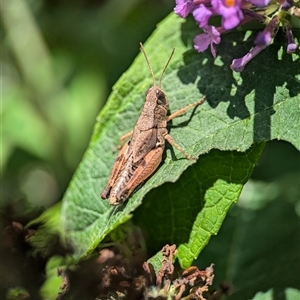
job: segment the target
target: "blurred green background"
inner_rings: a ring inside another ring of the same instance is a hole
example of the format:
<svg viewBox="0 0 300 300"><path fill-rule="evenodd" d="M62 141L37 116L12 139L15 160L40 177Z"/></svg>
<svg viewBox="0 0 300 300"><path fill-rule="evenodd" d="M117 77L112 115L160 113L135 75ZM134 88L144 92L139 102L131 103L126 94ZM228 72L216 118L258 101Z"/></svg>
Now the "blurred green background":
<svg viewBox="0 0 300 300"><path fill-rule="evenodd" d="M144 42L155 28L157 23L173 10L174 0L130 0L126 1L64 0L12 0L1 2L2 52L2 70L1 74L2 90L2 139L1 150L2 204L10 206L11 217L20 221L34 217L40 210L48 207L60 200L88 144L96 116L106 100L114 83L129 66L139 51L139 42Z"/></svg>

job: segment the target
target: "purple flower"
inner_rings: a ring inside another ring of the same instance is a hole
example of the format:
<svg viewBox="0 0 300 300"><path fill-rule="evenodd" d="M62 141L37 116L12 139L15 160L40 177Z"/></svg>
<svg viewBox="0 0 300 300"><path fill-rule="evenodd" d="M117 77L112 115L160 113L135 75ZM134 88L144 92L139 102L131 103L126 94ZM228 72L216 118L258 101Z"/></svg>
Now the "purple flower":
<svg viewBox="0 0 300 300"><path fill-rule="evenodd" d="M292 34L291 28L289 23L288 22L285 26L285 29L287 41L288 42L287 49L287 53L292 53L296 51L297 47L297 46L294 41L293 32Z"/></svg>
<svg viewBox="0 0 300 300"><path fill-rule="evenodd" d="M195 6L193 2L193 0L176 0L176 5L174 9L175 13L181 17L183 18L187 17L188 14L192 12Z"/></svg>
<svg viewBox="0 0 300 300"><path fill-rule="evenodd" d="M294 5L294 1L292 0L286 0L281 4L281 8L284 10L287 10L293 6Z"/></svg>
<svg viewBox="0 0 300 300"><path fill-rule="evenodd" d="M247 63L251 61L254 57L262 51L265 47L256 46L248 52L246 55L241 58L235 59L233 60L231 66L230 64L231 69L237 72L242 72L244 69Z"/></svg>
<svg viewBox="0 0 300 300"><path fill-rule="evenodd" d="M222 25L224 29L228 30L233 28L239 25L243 18L243 14L241 8L241 0L211 0L211 3L214 10L216 14L218 14L222 16Z"/></svg>
<svg viewBox="0 0 300 300"><path fill-rule="evenodd" d="M193 14L194 18L200 27L202 28L208 24L208 21L210 17L212 14L211 10L207 9L202 3L193 10Z"/></svg>
<svg viewBox="0 0 300 300"><path fill-rule="evenodd" d="M231 65L231 69L237 72L240 72L244 70L245 65L264 49L271 43L272 39L276 34L278 29L279 23L280 22L276 15L271 19L271 21L270 22L264 30L264 31L259 33L257 36L256 41L255 39L256 46L252 49L246 55L241 58L237 59L234 59Z"/></svg>
<svg viewBox="0 0 300 300"><path fill-rule="evenodd" d="M288 43L287 49L287 53L290 53L288 54L293 53L296 51L297 47L298 46L294 43L290 43L289 45Z"/></svg>
<svg viewBox="0 0 300 300"><path fill-rule="evenodd" d="M258 7L264 7L268 5L271 0L248 0L249 2Z"/></svg>
<svg viewBox="0 0 300 300"><path fill-rule="evenodd" d="M258 34L256 38L254 43L259 46L264 47L262 46L266 46L270 44L272 40L271 32L267 31L265 31L258 33Z"/></svg>
<svg viewBox="0 0 300 300"><path fill-rule="evenodd" d="M211 52L214 58L215 56L216 58L216 51L213 45L214 44L219 44L221 40L219 31L213 26L206 25L203 29L205 33L198 35L194 38L194 48L199 52L203 52L208 48L209 44L211 48Z"/></svg>
<svg viewBox="0 0 300 300"><path fill-rule="evenodd" d="M222 34L236 27L247 23L254 20L266 26L264 30L258 34L255 40L255 47L242 57L233 60L231 66L234 71L241 72L249 61L250 61L266 47L271 44L272 40L276 35L280 24L284 27L287 40L287 52L292 53L296 51L298 46L296 44L292 32L290 21L291 15L300 19L300 10L296 5L296 0L176 0L175 13L184 18L191 13L199 27L203 29L203 33L198 35L194 39L194 48L199 52L204 52L209 46L213 57L216 57L216 52L215 45L220 43ZM223 25L217 28L210 25L210 17L221 16Z"/></svg>

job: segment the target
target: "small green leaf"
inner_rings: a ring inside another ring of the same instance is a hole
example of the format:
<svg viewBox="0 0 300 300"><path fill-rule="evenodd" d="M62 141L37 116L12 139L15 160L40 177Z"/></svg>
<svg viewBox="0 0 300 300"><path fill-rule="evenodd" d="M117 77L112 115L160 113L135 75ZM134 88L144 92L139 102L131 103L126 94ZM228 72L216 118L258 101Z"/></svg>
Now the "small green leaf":
<svg viewBox="0 0 300 300"><path fill-rule="evenodd" d="M169 98L171 113L199 99L205 94L207 98L206 103L183 116L173 120L170 126L170 133L176 142L183 147L190 155L200 156L214 149L244 152L257 142L279 139L284 139L300 149L300 140L298 132L300 111L299 58L296 54L288 55L279 50L284 39L283 35L278 34L275 42L252 61L243 73L237 74L230 70L229 65L234 57L241 57L252 47L253 39L243 41L245 33L239 32L224 35L221 43L218 47L218 56L215 61L209 52L200 54L192 49L192 39L200 31L194 22L184 21L171 13L158 27L145 46L151 65L158 79L174 46L176 50L163 78L162 87ZM144 57L140 54L129 69L116 84L107 104L99 115L89 147L63 199L62 212L62 222L69 241L75 248L77 259L90 253L109 232L132 217L132 213L142 202L143 197L151 190L167 182L175 182L193 162L186 159L175 149L167 147L164 162L154 175L121 207L110 207L107 201L101 200L99 195L106 184L116 155L120 137L133 129L145 100L145 92L153 82ZM199 215L196 220L203 218L202 224L211 224L211 235L217 232L225 215L224 210L228 210L230 203L237 201L242 185L249 177L254 165L259 160L259 146L254 148L256 152L255 158L247 171L241 167L243 176L224 180L216 180L213 185L217 187L216 191L208 189L206 197L219 204L218 208L221 212ZM220 158L211 165L216 174L222 176L217 171L222 169L223 162ZM190 263L190 258L197 253L198 249L188 249L184 252L190 252L190 257L184 264ZM232 165L227 166L234 174L239 172L237 161L234 170ZM216 156L216 152L213 151L206 155L212 159ZM231 201L220 201L224 195ZM207 237L198 236L207 242ZM189 201L194 201L192 193ZM181 201L177 197L172 201ZM191 183L196 190L196 183ZM199 246L193 242L189 245ZM236 160L232 154L232 162ZM198 233L196 229L191 235ZM210 203L207 199L206 206Z"/></svg>
<svg viewBox="0 0 300 300"><path fill-rule="evenodd" d="M15 287L8 289L8 290L6 294L6 299L9 300L23 300L30 299L30 295L27 290L21 287Z"/></svg>
<svg viewBox="0 0 300 300"><path fill-rule="evenodd" d="M299 300L300 298L300 290L293 288L287 288L285 291L286 300Z"/></svg>
<svg viewBox="0 0 300 300"><path fill-rule="evenodd" d="M275 299L273 297L273 290L271 289L266 292L258 292L252 300L271 300Z"/></svg>
<svg viewBox="0 0 300 300"><path fill-rule="evenodd" d="M66 268L67 265L66 262L68 260L60 256L52 256L47 262L45 269L45 280L40 290L40 293L43 298L44 299L53 300L57 299L58 293L61 291L60 288L62 284L63 279L62 277L58 275L58 269L61 268Z"/></svg>
<svg viewBox="0 0 300 300"><path fill-rule="evenodd" d="M162 266L163 256L162 252L160 251L158 252L148 260L148 264L149 262L153 267L154 271L157 276L158 272Z"/></svg>
<svg viewBox="0 0 300 300"><path fill-rule="evenodd" d="M44 211L39 217L29 222L26 226L27 229L35 225L40 225L35 234L30 237L29 241L33 248L33 255L40 255L46 257L53 253L53 248L55 248L60 241L59 236L61 232L60 223L60 217L61 203L58 203Z"/></svg>

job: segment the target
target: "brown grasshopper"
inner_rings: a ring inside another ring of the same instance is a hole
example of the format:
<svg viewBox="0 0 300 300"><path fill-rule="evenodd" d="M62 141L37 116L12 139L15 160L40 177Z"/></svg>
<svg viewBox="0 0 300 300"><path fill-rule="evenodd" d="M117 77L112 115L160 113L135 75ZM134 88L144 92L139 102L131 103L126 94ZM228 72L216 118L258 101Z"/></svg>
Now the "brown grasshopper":
<svg viewBox="0 0 300 300"><path fill-rule="evenodd" d="M162 72L158 86L156 83L154 74L142 44L140 43L141 49L145 57L151 73L153 81L153 85L146 93L146 101L139 117L133 131L128 133L120 138L120 144L125 138L132 137L122 148L114 164L108 183L101 194L101 199L109 199L110 205L117 205L123 203L137 187L151 175L152 175L161 162L166 140L174 147L180 151L188 160L197 160L185 152L172 138L169 134L167 128L167 122L183 114L189 109L204 103L205 97L198 101L183 108L168 116L167 115L169 104L165 94L160 87L161 83L162 77L173 55L175 48L172 52Z"/></svg>

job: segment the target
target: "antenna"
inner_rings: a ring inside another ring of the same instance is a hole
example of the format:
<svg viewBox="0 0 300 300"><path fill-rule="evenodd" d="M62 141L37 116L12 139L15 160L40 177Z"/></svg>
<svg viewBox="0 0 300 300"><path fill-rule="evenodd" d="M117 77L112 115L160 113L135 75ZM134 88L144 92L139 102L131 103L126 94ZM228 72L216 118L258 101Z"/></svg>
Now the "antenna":
<svg viewBox="0 0 300 300"><path fill-rule="evenodd" d="M141 42L140 45L140 46L146 60L151 73L152 74L153 84L156 85L156 82L154 74L152 68L150 64L144 48Z"/></svg>
<svg viewBox="0 0 300 300"><path fill-rule="evenodd" d="M144 48L141 42L140 45L140 46L143 53L147 62L149 68L152 75L153 83L155 86L156 84L156 82L153 70L150 64ZM164 74L167 68L174 53L175 49L174 47L169 58L161 74L159 81L159 86L161 86L161 81Z"/></svg>
<svg viewBox="0 0 300 300"><path fill-rule="evenodd" d="M161 74L159 81L159 86L161 86L161 81L166 69L167 68L172 57L174 53L175 49L174 47L169 58Z"/></svg>

